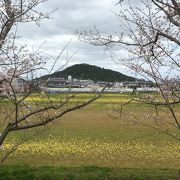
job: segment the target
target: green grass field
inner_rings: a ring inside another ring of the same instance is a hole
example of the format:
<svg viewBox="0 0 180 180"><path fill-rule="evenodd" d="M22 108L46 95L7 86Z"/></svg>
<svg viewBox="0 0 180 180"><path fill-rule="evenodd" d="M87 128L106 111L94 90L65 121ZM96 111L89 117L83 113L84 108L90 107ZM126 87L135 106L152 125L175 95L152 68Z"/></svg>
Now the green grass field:
<svg viewBox="0 0 180 180"><path fill-rule="evenodd" d="M97 167L93 166L83 167L50 167L46 166L36 167L32 167L25 165L24 166L20 165L15 165L17 166L4 166L0 168L0 174L1 180L28 179L32 179L53 180L77 180L81 179L86 180L113 180L126 179L133 180L131 179L146 180L179 180L179 172L178 170L168 169L123 169L104 167Z"/></svg>
<svg viewBox="0 0 180 180"><path fill-rule="evenodd" d="M60 119L52 123L47 126L26 131L16 132L12 132L4 144L1 153L1 157L14 145L21 140L26 139L18 148L7 160L0 169L0 175L7 174L6 171L10 172L12 178L16 171L24 171L29 173L29 177L38 177L43 178L42 172L44 166L49 166L47 172L56 174L53 177L63 177L70 172L69 177L80 178L77 173L81 174L81 178L85 177L82 173L84 171L88 178L94 177L90 171L92 166L96 180L96 171L101 179L117 177L131 177L139 177L139 179L145 179L149 177L163 179L171 179L178 177L178 171L180 168L180 145L178 141L149 127L142 125L142 123L146 125L153 125L151 118L153 117L154 109L148 105L137 103L128 104L123 111L123 117L119 116L119 104L127 101L133 96L129 94L104 94L104 95L94 103L84 108L65 115ZM78 94L76 98L77 101L88 98L92 95L90 94ZM41 101L42 98L35 94L34 97L27 100L31 101ZM63 98L63 95L52 95L52 99L56 102L59 98ZM164 109L161 114L165 118L169 118L169 114ZM84 169L90 167L89 174ZM169 130L173 133L179 133L172 129ZM32 168L36 168L36 173L32 172ZM17 163L19 166L12 171ZM20 165L25 165L24 169ZM178 115L180 118L180 111ZM57 171L58 168L62 170Z"/></svg>

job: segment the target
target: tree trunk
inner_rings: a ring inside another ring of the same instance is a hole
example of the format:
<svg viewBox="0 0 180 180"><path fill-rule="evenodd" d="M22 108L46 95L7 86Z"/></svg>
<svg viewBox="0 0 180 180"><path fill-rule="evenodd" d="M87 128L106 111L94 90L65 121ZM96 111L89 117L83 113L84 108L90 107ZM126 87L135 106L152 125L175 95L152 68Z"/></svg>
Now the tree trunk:
<svg viewBox="0 0 180 180"><path fill-rule="evenodd" d="M11 123L9 123L6 128L0 136L0 147L1 147L4 141L4 140L8 134L11 130Z"/></svg>

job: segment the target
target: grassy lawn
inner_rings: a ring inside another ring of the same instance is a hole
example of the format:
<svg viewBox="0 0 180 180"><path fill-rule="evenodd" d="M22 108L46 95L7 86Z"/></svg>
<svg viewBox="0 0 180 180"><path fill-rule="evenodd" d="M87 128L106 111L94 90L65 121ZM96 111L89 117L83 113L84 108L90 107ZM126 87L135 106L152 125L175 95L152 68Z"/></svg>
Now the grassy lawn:
<svg viewBox="0 0 180 180"><path fill-rule="evenodd" d="M68 177L72 179L84 178L86 175L90 179L114 179L121 177L144 179L148 178L153 179L177 179L180 166L180 143L174 139L151 128L147 127L141 124L153 125L151 119L155 110L148 105L136 103L132 103L123 109L123 117L119 116L119 104L127 101L133 96L130 94L114 94L110 93L105 95L92 104L84 108L66 115L60 119L52 123L47 126L26 131L16 132L12 132L4 144L1 153L1 157L12 148L19 141L23 140L26 141L19 145L18 149L9 157L0 170L0 177L8 173L7 179L12 177L23 178L23 171L29 178L43 179L43 177L50 177L50 173L55 180L59 177ZM77 94L76 100L81 100L92 96L92 94ZM41 97L36 94L33 98L27 99L30 101L40 101ZM52 95L53 100L58 102L58 98L63 98L64 95ZM169 116L164 108L162 112L162 117L169 118ZM17 164L25 164L28 166L14 166ZM169 130L175 133L179 133L172 129ZM43 172L47 172L47 174L43 175ZM180 111L178 115L180 116Z"/></svg>
<svg viewBox="0 0 180 180"><path fill-rule="evenodd" d="M145 180L143 179L160 180L167 180L172 179L174 180L179 179L179 172L178 170L166 169L156 170L150 169L152 170L146 169L121 169L105 167L86 166L78 167L50 167L46 166L40 167L31 167L26 165L22 166L18 165L19 166L6 166L0 167L0 176L2 180L10 180L15 179L13 180L26 179L39 179L56 180L63 179L68 180L87 179L92 180L92 179L96 180L123 179L130 179L128 180L137 179L141 180L139 179Z"/></svg>

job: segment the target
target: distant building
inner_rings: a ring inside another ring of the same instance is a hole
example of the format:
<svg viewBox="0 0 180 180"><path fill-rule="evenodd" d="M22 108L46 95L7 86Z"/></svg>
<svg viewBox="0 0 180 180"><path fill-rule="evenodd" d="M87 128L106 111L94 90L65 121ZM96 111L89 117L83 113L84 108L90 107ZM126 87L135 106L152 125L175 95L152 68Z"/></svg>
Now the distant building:
<svg viewBox="0 0 180 180"><path fill-rule="evenodd" d="M67 79L67 80L69 83L73 82L72 76L70 74Z"/></svg>
<svg viewBox="0 0 180 180"><path fill-rule="evenodd" d="M118 83L115 83L103 81L94 82L91 80L84 80L74 79L70 76L67 77L69 78L48 78L46 82L46 87L49 88L85 88L89 88L93 91L97 91L97 89L107 86L106 87L110 89L108 90L113 92L117 90L117 88L125 89L123 90L125 91L128 89L133 91L139 89L149 88L150 89L155 87L154 83L150 81L145 81L144 79L135 81L130 81Z"/></svg>
<svg viewBox="0 0 180 180"><path fill-rule="evenodd" d="M21 93L28 92L30 91L30 87L29 82L21 78L14 78L11 83L11 87L7 81L4 81L0 82L0 93L6 92L11 93L14 91L17 93Z"/></svg>
<svg viewBox="0 0 180 180"><path fill-rule="evenodd" d="M78 80L74 81L73 82L72 77L68 76L67 80L66 78L48 78L47 82L45 83L47 83L47 87L58 88L80 88L81 86L81 85L80 81L76 81Z"/></svg>
<svg viewBox="0 0 180 180"><path fill-rule="evenodd" d="M151 81L139 80L137 81L123 82L123 87L126 88L134 89L141 88L145 88L150 87L148 88L153 87L155 87L155 84Z"/></svg>
<svg viewBox="0 0 180 180"><path fill-rule="evenodd" d="M62 88L67 87L67 82L65 78L48 78L47 81L47 87L57 87Z"/></svg>
<svg viewBox="0 0 180 180"><path fill-rule="evenodd" d="M14 80L13 78L12 85L13 86L15 91L19 93L29 92L30 91L30 87L29 82L21 78L15 78Z"/></svg>

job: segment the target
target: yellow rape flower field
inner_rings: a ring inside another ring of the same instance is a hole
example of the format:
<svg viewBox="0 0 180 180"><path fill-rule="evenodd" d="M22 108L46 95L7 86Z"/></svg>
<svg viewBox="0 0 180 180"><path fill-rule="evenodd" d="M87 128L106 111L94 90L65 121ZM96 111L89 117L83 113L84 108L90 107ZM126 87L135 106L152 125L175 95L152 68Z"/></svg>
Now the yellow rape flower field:
<svg viewBox="0 0 180 180"><path fill-rule="evenodd" d="M1 153L0 156L3 157L6 153L15 148L16 150L5 160L4 164L10 165L15 164L26 164L34 166L38 166L47 165L75 167L84 166L93 166L117 168L136 168L159 169L180 169L180 143L175 139L151 128L138 123L133 123L134 119L146 124L153 125L149 115L152 115L154 111L151 107L141 104L129 104L123 111L123 116L120 118L118 111L114 110L118 107L118 101L123 102L128 101L130 97L125 95L114 96L116 95L107 94L96 102L87 107L66 115L60 119L47 126L17 133L11 133L1 149ZM88 95L79 94L77 98L86 98ZM172 130L171 133L176 134L180 132ZM40 101L40 97L35 97L36 101ZM16 149L16 145L23 140L23 141ZM168 113L163 116L168 119ZM57 95L54 95L54 100L57 99ZM131 124L127 123L127 121L133 122Z"/></svg>
<svg viewBox="0 0 180 180"><path fill-rule="evenodd" d="M38 163L43 164L66 165L76 166L77 165L92 165L114 167L130 167L134 168L139 167L148 167L148 166L160 168L176 168L179 166L180 154L180 147L178 143L165 143L160 146L155 145L150 143L137 141L119 142L106 142L99 140L94 141L90 139L86 138L80 139L77 138L58 140L50 138L45 141L31 141L22 145L11 155L10 160L14 161L18 159L34 164ZM15 144L11 143L8 143L4 145L4 151L8 150Z"/></svg>

